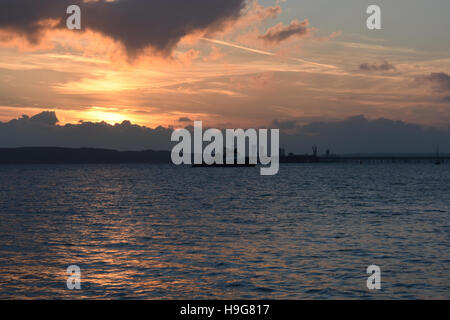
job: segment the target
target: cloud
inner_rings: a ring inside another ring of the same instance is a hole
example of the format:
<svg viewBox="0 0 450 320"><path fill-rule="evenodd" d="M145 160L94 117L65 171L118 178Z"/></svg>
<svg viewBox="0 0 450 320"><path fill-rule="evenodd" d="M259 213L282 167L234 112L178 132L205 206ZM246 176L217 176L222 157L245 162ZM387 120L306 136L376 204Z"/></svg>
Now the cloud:
<svg viewBox="0 0 450 320"><path fill-rule="evenodd" d="M213 45L211 48L211 50L210 54L206 57L203 58L203 61L208 62L214 62L219 60L224 57L224 53L217 47Z"/></svg>
<svg viewBox="0 0 450 320"><path fill-rule="evenodd" d="M168 56L182 38L192 33L201 32L210 33L218 30L226 23L239 18L245 5L245 0L133 0L123 0L109 1L103 0L84 2L77 0L2 0L0 4L0 29L11 31L26 37L30 43L38 43L46 31L53 29L65 29L66 9L69 5L76 4L80 6L82 11L82 30L91 30L122 43L130 56L135 56L148 47L152 48L155 52Z"/></svg>
<svg viewBox="0 0 450 320"><path fill-rule="evenodd" d="M178 120L178 122L186 122L190 123L194 122L194 121L187 117L180 117Z"/></svg>
<svg viewBox="0 0 450 320"><path fill-rule="evenodd" d="M439 92L446 93L450 92L450 75L446 73L441 72L439 73L432 73L428 75L418 77L417 80L421 82L426 82L431 83L434 87L435 90Z"/></svg>
<svg viewBox="0 0 450 320"><path fill-rule="evenodd" d="M279 16L282 12L282 8L278 5L265 7L256 0L250 2L246 9L247 9L238 23L237 27L241 29L252 25L259 24L269 19L274 19Z"/></svg>
<svg viewBox="0 0 450 320"><path fill-rule="evenodd" d="M396 70L396 69L395 65L388 63L390 62L384 61L383 63L376 65L378 64L375 64L363 63L359 65L359 70L364 71L387 71Z"/></svg>
<svg viewBox="0 0 450 320"><path fill-rule="evenodd" d="M420 85L431 85L434 92L433 94L438 95L437 99L440 102L446 104L450 103L450 95L448 95L450 92L450 75L446 73L442 72L432 73L428 75L424 75L416 77L416 82Z"/></svg>
<svg viewBox="0 0 450 320"><path fill-rule="evenodd" d="M44 0L40 1L26 0L2 0L0 4L0 28L15 32L26 37L29 42L34 44L38 43L45 30L57 27L54 23L48 23L49 21L54 20L60 21L65 15L67 6L69 5L69 1L65 0L57 1Z"/></svg>
<svg viewBox="0 0 450 320"><path fill-rule="evenodd" d="M38 114L30 118L30 121L34 123L37 123L49 125L56 125L59 121L55 113L56 112L45 111L43 112Z"/></svg>
<svg viewBox="0 0 450 320"><path fill-rule="evenodd" d="M272 123L273 128L275 128L283 130L287 130L297 128L297 124L296 120L274 120Z"/></svg>
<svg viewBox="0 0 450 320"><path fill-rule="evenodd" d="M81 122L77 124L56 125L58 120L54 112L43 112L32 117L24 116L5 123L0 122L0 147L18 147L25 146L80 147L103 148L121 150L145 150L149 149L158 150L169 150L169 143L172 129L160 127L153 129L133 124L129 121L124 121L119 124L111 125L104 122Z"/></svg>
<svg viewBox="0 0 450 320"><path fill-rule="evenodd" d="M261 5L256 1L254 3L253 9L253 14L259 18L259 21L263 21L268 19L271 18L273 19L277 17L282 11L281 7L278 5L274 6L264 7Z"/></svg>
<svg viewBox="0 0 450 320"><path fill-rule="evenodd" d="M282 9L279 5L269 6L266 7L260 4L258 0L247 0L246 3L245 8L241 11L241 15L237 21L233 24L229 25L220 32L221 36L229 35L242 32L243 30L252 29L256 29L264 22L270 19L274 19L282 13Z"/></svg>
<svg viewBox="0 0 450 320"><path fill-rule="evenodd" d="M314 122L304 125L299 125L295 133L291 134L285 132L280 135L280 143L288 150L294 150L297 152L310 152L312 144L319 146L319 151L323 153L326 149L330 149L334 153L411 153L418 152L433 153L437 144L444 148L448 148L450 141L450 127L445 129L441 129L413 124L381 118L382 119L370 120L362 116L355 116L344 120L339 121L321 122ZM442 152L449 152L450 150L447 149Z"/></svg>
<svg viewBox="0 0 450 320"><path fill-rule="evenodd" d="M188 50L188 51L177 54L178 61L182 63L184 65L191 65L193 61L197 59L199 57L200 53L200 51L192 49Z"/></svg>
<svg viewBox="0 0 450 320"><path fill-rule="evenodd" d="M271 127L282 129L280 137L280 145L290 152L302 153L311 152L311 146L316 144L321 152L330 149L334 153L380 153L433 152L436 144L440 144L442 152L450 152L447 148L450 144L450 127L446 129L441 129L385 119L369 120L363 116L355 116L344 120L336 121L316 121L302 125L297 123L294 119L273 121ZM103 148L121 150L171 150L170 138L173 129L160 127L153 129L133 124L129 121L124 121L119 124L111 125L104 122L95 123L91 122L82 122L75 124L57 125L57 116L52 112L44 112L32 117L25 116L4 123L0 122L0 147L48 146L57 147L82 147ZM183 117L178 120L186 124L188 128L193 126L189 118Z"/></svg>
<svg viewBox="0 0 450 320"><path fill-rule="evenodd" d="M290 24L286 26L282 23L280 23L268 29L265 34L258 37L268 43L275 43L277 44L294 36L298 36L298 37L307 35L311 33L312 29L308 27L310 22L306 19L303 21L293 20Z"/></svg>

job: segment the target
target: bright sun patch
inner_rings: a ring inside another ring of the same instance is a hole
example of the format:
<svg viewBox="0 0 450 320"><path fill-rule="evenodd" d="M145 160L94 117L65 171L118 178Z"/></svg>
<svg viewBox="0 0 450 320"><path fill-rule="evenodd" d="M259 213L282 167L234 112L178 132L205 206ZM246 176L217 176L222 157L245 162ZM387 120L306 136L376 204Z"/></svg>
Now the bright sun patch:
<svg viewBox="0 0 450 320"><path fill-rule="evenodd" d="M88 121L99 122L103 121L107 123L112 124L120 123L126 120L130 120L130 116L128 114L126 115L122 114L119 112L115 111L115 109L111 109L98 107L92 107L89 111L84 112L84 118Z"/></svg>

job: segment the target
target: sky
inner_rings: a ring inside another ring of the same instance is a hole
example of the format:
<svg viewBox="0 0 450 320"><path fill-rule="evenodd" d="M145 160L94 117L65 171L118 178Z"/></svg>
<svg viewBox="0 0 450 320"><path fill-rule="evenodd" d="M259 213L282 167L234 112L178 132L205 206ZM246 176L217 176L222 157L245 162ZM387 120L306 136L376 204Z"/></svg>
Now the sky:
<svg viewBox="0 0 450 320"><path fill-rule="evenodd" d="M76 0L0 0L0 121L6 123L23 115L33 116L45 111L55 112L59 125L103 122L112 125L128 120L133 124L150 128L184 127L202 119L205 126L225 128L281 126L287 131L298 132L312 123L345 123L352 119L364 119L369 122L384 119L409 124L416 124L443 130L450 127L450 18L450 2L446 0L376 0L327 0L149 0L84 1ZM79 4L82 11L82 30L66 30L66 7L71 4ZM381 6L382 30L368 30L366 26L366 8L370 3Z"/></svg>

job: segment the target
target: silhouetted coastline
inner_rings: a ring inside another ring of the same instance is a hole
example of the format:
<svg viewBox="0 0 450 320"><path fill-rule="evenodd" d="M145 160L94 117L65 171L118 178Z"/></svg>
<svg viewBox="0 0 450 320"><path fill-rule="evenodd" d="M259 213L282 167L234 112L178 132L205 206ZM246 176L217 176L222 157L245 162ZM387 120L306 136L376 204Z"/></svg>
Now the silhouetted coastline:
<svg viewBox="0 0 450 320"><path fill-rule="evenodd" d="M0 148L0 163L7 164L97 164L120 163L170 163L170 151L155 151L151 150L139 151L121 151L105 149L85 148L70 148L48 147L25 147L23 148Z"/></svg>
<svg viewBox="0 0 450 320"><path fill-rule="evenodd" d="M134 151L119 151L110 149L82 148L42 147L24 147L20 148L0 148L0 164L108 164L131 163L147 163L168 164L172 163L170 151L156 151L152 150ZM280 163L335 163L348 162L375 163L379 162L388 163L431 162L436 161L436 156L432 154L361 154L339 155L328 154L324 155L297 155L291 153L287 155L282 154L280 157ZM439 158L439 162L446 162L450 161L450 155L446 154L442 154ZM237 166L254 166L249 164L248 158L244 165L236 165ZM209 167L205 164L195 166L204 167ZM233 165L222 165L226 167L233 167ZM216 167L219 165L213 165L210 167Z"/></svg>

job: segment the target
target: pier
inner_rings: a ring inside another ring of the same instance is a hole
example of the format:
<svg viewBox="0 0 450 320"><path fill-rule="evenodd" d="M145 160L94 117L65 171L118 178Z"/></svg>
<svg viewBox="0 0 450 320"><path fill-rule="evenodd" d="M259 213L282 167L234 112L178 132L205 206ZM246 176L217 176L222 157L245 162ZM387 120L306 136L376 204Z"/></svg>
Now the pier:
<svg viewBox="0 0 450 320"><path fill-rule="evenodd" d="M280 162L283 163L349 163L353 162L362 163L425 163L423 162L435 163L438 161L441 163L450 162L450 155L445 155L438 158L433 155L362 155L325 155L321 156L305 155L294 155L289 155L280 157Z"/></svg>

